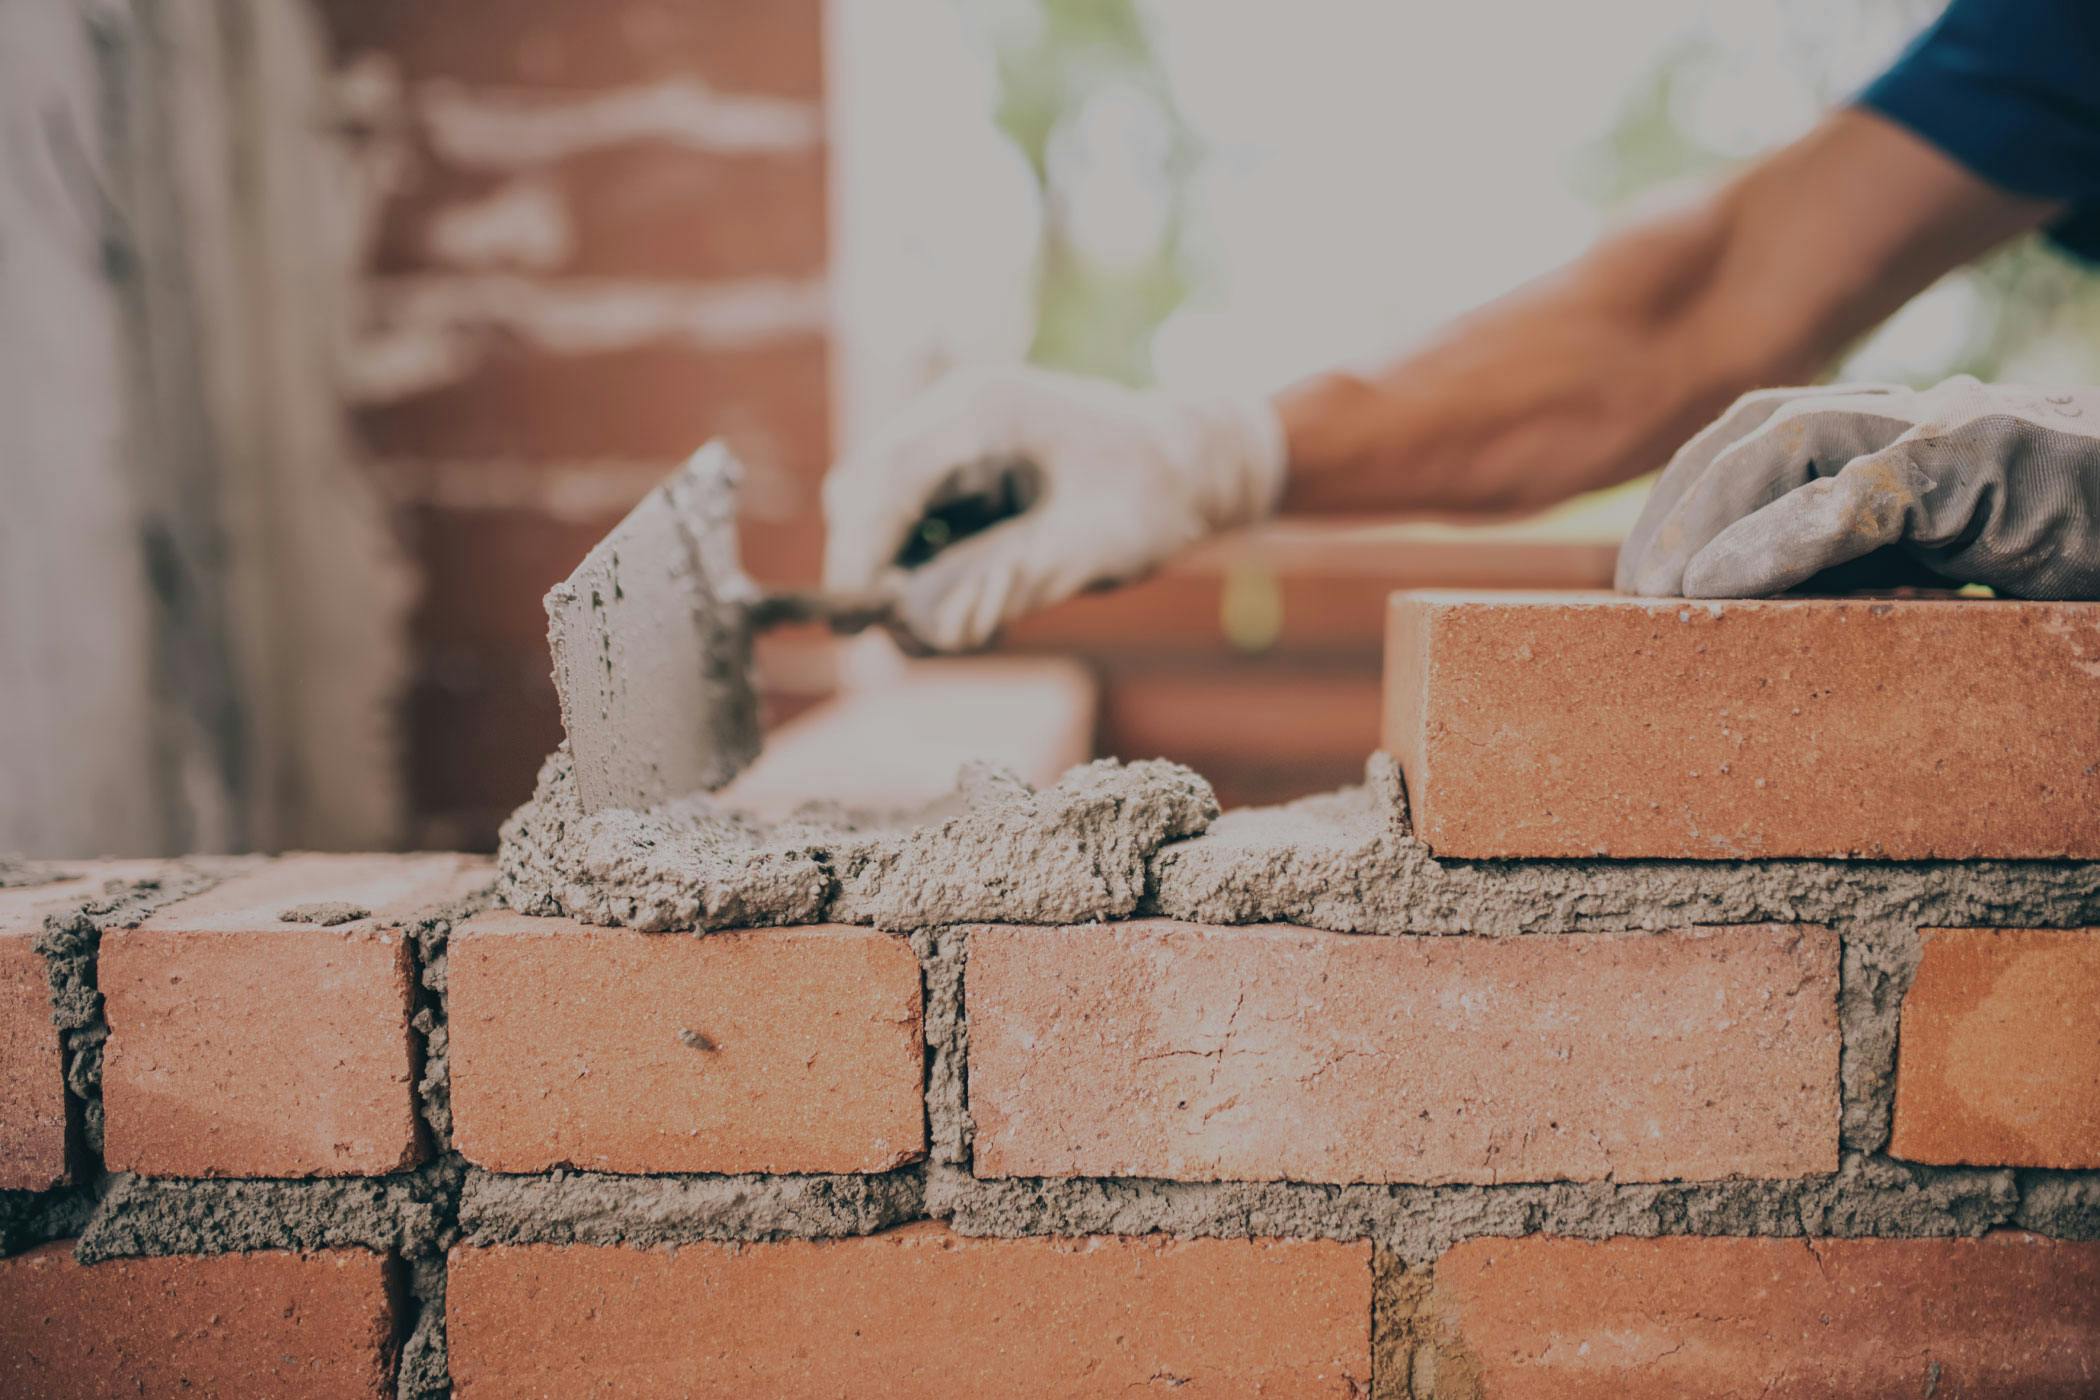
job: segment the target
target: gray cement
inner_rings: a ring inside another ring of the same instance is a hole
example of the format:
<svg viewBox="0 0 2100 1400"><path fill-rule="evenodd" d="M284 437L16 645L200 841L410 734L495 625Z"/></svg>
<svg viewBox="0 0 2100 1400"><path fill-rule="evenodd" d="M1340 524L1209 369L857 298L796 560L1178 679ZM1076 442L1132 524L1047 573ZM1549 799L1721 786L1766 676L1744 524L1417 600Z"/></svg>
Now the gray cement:
<svg viewBox="0 0 2100 1400"><path fill-rule="evenodd" d="M742 469L723 444L711 441L649 494L545 598L553 667L579 800L586 811L647 806L723 785L757 754L761 740L757 698L750 682L757 588L741 571L734 518Z"/></svg>
<svg viewBox="0 0 2100 1400"><path fill-rule="evenodd" d="M1235 810L1195 838L1162 848L1151 869L1157 890L1148 912L1191 921L1226 924L1278 921L1354 933L1506 934L1635 929L1769 921L1872 926L2066 926L2100 921L2100 863L2049 861L1905 862L1844 860L1702 861L1639 860L1439 861L1411 833L1400 775L1394 760L1379 753L1369 760L1365 785L1274 808Z"/></svg>
<svg viewBox="0 0 2100 1400"><path fill-rule="evenodd" d="M709 1241L839 1237L868 1234L925 1217L923 1175L915 1168L876 1175L693 1176L636 1177L561 1171L542 1176L506 1176L474 1170L467 1177L458 1220L463 1236L473 1244L620 1244L642 1247Z"/></svg>
<svg viewBox="0 0 2100 1400"><path fill-rule="evenodd" d="M783 822L760 821L697 794L643 810L584 811L569 754L560 749L543 764L535 796L503 826L500 896L514 909L657 931L843 920L902 930L970 921L1079 922L1132 914L1148 890L1148 863L1166 842L1202 831L1218 811L1208 784L1185 768L1165 762L1099 761L1072 769L1052 788L1039 791L1000 771L967 768L953 797L924 812L897 815L810 808Z"/></svg>
<svg viewBox="0 0 2100 1400"><path fill-rule="evenodd" d="M463 1167L446 1157L414 1171L373 1178L309 1179L172 1179L113 1174L75 1249L82 1262L129 1256L357 1247L394 1252L412 1259L439 1254L453 1242Z"/></svg>

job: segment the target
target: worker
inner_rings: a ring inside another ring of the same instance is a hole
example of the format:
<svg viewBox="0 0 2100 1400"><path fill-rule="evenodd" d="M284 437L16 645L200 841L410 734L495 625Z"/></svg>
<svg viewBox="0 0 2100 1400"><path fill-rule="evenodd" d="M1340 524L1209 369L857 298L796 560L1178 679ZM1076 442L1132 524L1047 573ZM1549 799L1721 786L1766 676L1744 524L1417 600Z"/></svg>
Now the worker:
<svg viewBox="0 0 2100 1400"><path fill-rule="evenodd" d="M931 388L826 479L826 584L844 589L891 586L904 628L937 649L980 647L1011 619L1082 590L1134 579L1205 536L1277 513L1505 513L1536 508L1667 465L1618 561L1618 587L1641 594L1731 598L1776 593L1869 552L1893 547L1943 578L2028 597L2100 597L2100 390L2040 391L1954 380L1921 392L1892 387L1762 388L1810 381L1854 341L1947 271L2035 228L2075 254L2100 260L2100 0L1954 0L1936 23L1852 103L1689 205L1625 227L1567 266L1460 319L1376 373L1327 372L1258 399L1181 397L1027 368L962 373ZM996 475L1028 508L900 573L898 557L929 510L985 490Z"/></svg>

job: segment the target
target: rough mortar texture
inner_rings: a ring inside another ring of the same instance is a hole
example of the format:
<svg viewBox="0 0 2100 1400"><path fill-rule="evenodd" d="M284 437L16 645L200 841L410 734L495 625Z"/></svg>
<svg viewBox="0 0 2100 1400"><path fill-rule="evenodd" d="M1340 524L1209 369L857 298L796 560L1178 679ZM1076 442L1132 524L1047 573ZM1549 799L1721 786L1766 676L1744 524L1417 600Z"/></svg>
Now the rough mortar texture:
<svg viewBox="0 0 2100 1400"><path fill-rule="evenodd" d="M76 1252L83 1262L136 1255L203 1254L273 1249L309 1250L353 1246L417 1257L436 1254L451 1243L463 1168L450 1158L424 1164L415 1171L377 1177L284 1180L153 1178L114 1173L80 1237Z"/></svg>
<svg viewBox="0 0 2100 1400"><path fill-rule="evenodd" d="M765 1240L863 1235L926 1217L923 1171L908 1168L886 1174L690 1176L639 1177L567 1172L536 1176L508 1176L469 1170L460 1204L459 1225L464 1238L473 1244L673 1245L704 1240Z"/></svg>
<svg viewBox="0 0 2100 1400"><path fill-rule="evenodd" d="M502 900L521 912L660 931L836 921L902 930L972 921L1068 923L1128 915L1147 893L1149 861L1164 843L1202 831L1219 811L1207 782L1188 770L1168 762L1102 760L1072 769L1053 787L1038 790L997 769L965 768L954 796L922 812L898 816L811 808L779 822L736 813L702 793L638 810L584 811L567 751L559 749L543 764L535 797L504 824L500 856Z"/></svg>

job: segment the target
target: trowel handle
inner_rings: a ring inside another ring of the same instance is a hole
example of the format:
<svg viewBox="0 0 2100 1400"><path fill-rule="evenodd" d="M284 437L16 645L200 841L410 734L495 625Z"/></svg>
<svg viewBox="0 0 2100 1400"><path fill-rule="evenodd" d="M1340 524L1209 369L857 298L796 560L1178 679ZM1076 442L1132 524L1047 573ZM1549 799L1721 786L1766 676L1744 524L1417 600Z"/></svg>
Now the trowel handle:
<svg viewBox="0 0 2100 1400"><path fill-rule="evenodd" d="M1025 460L998 464L982 464L957 471L938 493L901 547L894 562L898 567L909 569L925 563L950 546L1025 512L1041 494L1040 472Z"/></svg>

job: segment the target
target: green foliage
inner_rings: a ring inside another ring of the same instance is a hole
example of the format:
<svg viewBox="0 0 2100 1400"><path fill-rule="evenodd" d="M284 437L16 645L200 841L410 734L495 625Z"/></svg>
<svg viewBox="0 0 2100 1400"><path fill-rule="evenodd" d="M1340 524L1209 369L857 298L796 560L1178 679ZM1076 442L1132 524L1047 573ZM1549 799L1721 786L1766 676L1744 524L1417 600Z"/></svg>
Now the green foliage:
<svg viewBox="0 0 2100 1400"><path fill-rule="evenodd" d="M994 28L999 90L995 119L1025 157L1040 189L1043 224L1035 287L1036 325L1030 361L1140 385L1152 379L1151 346L1155 332L1191 294L1185 243L1187 189L1198 158L1198 142L1175 104L1136 0L1020 0L1016 13ZM1164 173L1168 211L1162 235L1150 251L1135 261L1108 265L1088 255L1072 234L1074 191L1061 183L1052 145L1079 118L1090 100L1112 87L1139 94L1155 107L1168 135Z"/></svg>

